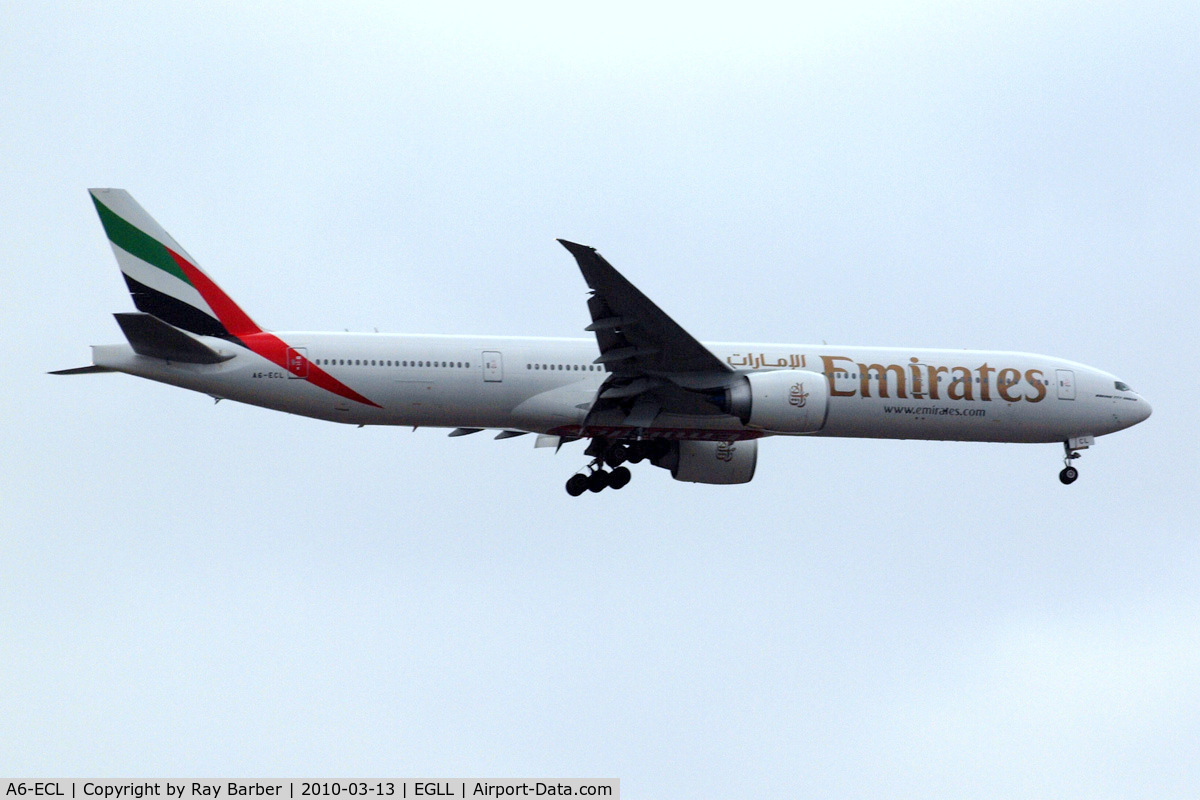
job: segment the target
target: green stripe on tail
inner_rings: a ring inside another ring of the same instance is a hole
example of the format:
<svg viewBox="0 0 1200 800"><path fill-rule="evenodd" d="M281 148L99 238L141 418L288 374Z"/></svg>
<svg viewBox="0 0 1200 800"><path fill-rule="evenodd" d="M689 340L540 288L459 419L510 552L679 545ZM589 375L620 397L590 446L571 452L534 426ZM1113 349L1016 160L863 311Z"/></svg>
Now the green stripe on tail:
<svg viewBox="0 0 1200 800"><path fill-rule="evenodd" d="M190 285L192 284L178 265L170 255L165 245L127 222L103 204L92 194L92 198L103 226L108 237L113 244L142 260L165 271Z"/></svg>

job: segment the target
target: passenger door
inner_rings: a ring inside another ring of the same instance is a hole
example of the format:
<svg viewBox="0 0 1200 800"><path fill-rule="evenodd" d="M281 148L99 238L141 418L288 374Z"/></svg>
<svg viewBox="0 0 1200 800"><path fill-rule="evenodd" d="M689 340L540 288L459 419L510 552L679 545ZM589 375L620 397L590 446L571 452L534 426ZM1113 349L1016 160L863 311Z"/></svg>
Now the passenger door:
<svg viewBox="0 0 1200 800"><path fill-rule="evenodd" d="M286 353L286 361L289 378L294 379L303 379L308 377L308 362L306 354L306 348L288 347Z"/></svg>
<svg viewBox="0 0 1200 800"><path fill-rule="evenodd" d="M1064 400L1074 400L1076 397L1076 393L1074 372L1071 370L1058 369L1057 374L1058 398Z"/></svg>
<svg viewBox="0 0 1200 800"><path fill-rule="evenodd" d="M483 351L482 357L483 380L486 382L502 382L503 378L503 371L502 354L497 351Z"/></svg>

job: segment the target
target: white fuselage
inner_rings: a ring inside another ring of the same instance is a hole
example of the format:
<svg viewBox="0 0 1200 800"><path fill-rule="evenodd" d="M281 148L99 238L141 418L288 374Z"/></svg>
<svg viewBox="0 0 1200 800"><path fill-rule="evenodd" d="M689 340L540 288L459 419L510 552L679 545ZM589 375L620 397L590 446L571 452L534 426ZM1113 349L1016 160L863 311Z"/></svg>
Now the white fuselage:
<svg viewBox="0 0 1200 800"><path fill-rule="evenodd" d="M598 352L595 339L283 332L277 334L311 363L375 404L369 405L338 395L291 373L251 351L220 339L200 337L211 347L234 356L219 364L177 363L136 355L128 344L95 346L96 365L228 399L321 419L354 424L506 429L574 435L608 373L593 363ZM1019 352L760 344L709 343L705 346L735 371L743 373L782 369L807 370L828 384L829 404L824 426L809 435L825 436L1011 442L1056 442L1079 436L1098 436L1128 427L1149 417L1150 405L1110 374L1075 362ZM703 439L751 438L772 433L747 427L731 416L660 416L651 427L674 438Z"/></svg>

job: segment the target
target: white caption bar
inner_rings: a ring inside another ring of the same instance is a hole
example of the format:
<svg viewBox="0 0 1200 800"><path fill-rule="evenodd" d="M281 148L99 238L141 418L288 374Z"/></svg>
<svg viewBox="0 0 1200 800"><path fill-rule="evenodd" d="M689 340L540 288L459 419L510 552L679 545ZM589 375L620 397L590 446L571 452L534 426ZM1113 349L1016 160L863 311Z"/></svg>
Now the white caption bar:
<svg viewBox="0 0 1200 800"><path fill-rule="evenodd" d="M543 779L396 779L358 780L85 780L71 779L43 780L18 780L0 779L3 800L15 798L38 798L80 800L143 800L147 798L170 798L174 800L233 800L237 798L285 798L289 800L366 798L370 800L406 800L410 798L502 798L553 797L620 798L620 779L578 780Z"/></svg>

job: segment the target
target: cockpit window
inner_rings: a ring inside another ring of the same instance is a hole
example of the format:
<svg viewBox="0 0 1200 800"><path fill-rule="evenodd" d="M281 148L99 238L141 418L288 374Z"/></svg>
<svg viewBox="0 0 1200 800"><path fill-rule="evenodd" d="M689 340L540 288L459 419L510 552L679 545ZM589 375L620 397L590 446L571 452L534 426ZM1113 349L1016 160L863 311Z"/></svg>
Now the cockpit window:
<svg viewBox="0 0 1200 800"><path fill-rule="evenodd" d="M1120 391L1133 391L1128 385L1120 381L1115 381L1115 388Z"/></svg>

